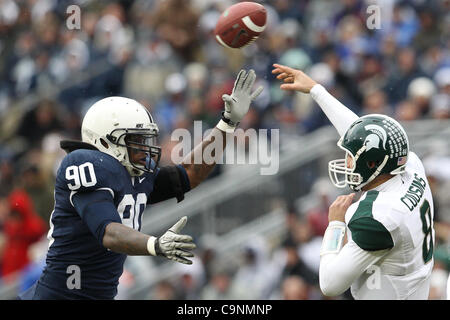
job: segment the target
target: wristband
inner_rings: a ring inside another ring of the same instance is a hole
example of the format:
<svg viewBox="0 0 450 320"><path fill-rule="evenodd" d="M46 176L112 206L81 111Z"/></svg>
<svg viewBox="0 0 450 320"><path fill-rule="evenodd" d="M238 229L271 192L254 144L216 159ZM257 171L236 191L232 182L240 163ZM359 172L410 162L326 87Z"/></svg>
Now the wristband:
<svg viewBox="0 0 450 320"><path fill-rule="evenodd" d="M231 125L227 123L226 123L222 118L216 126L216 128L217 128L222 131L228 133L234 133L236 127Z"/></svg>
<svg viewBox="0 0 450 320"><path fill-rule="evenodd" d="M225 111L222 111L222 118L221 118L223 121L231 126L236 127L238 126L240 122L234 122L226 117L225 116Z"/></svg>
<svg viewBox="0 0 450 320"><path fill-rule="evenodd" d="M147 242L147 249L150 255L154 256L158 255L156 253L155 247L155 243L157 239L156 237L152 236L150 236Z"/></svg>
<svg viewBox="0 0 450 320"><path fill-rule="evenodd" d="M333 253L337 253L341 250L346 230L346 226L344 222L337 221L333 221L329 223L329 224L325 232L322 243L320 253L321 256L325 254Z"/></svg>

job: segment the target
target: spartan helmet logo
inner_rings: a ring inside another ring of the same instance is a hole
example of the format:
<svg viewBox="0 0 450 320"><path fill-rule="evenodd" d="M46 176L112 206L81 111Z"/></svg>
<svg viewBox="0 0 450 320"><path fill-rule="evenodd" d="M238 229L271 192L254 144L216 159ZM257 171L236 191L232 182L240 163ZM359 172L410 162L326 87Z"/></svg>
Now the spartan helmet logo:
<svg viewBox="0 0 450 320"><path fill-rule="evenodd" d="M383 149L386 149L386 145L387 137L386 131L381 127L377 125L371 124L365 126L365 129L372 132L365 138L364 144L366 147L366 151L368 151L373 148L379 149L380 147L380 141L382 141L382 145Z"/></svg>

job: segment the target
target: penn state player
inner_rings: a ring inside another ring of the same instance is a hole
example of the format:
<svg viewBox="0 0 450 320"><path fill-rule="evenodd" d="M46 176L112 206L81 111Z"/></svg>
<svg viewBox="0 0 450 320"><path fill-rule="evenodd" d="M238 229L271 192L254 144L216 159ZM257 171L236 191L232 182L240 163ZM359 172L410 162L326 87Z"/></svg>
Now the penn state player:
<svg viewBox="0 0 450 320"><path fill-rule="evenodd" d="M407 134L400 124L388 116L376 114L359 117L328 93L325 88L302 72L276 63L272 72L283 82L281 89L298 91L309 94L318 104L335 127L341 137L338 142L338 147L345 152L346 158L330 161L329 166L329 175L334 185L340 188L348 186L356 192L362 192L360 199L352 204L355 193L338 197L329 208L329 224L322 242L319 276L321 291L328 296L340 295L350 287L354 299L428 299L433 261L434 234L433 221L433 201L431 192L422 163L416 154L410 151ZM344 244L344 235L347 234L348 243Z"/></svg>
<svg viewBox="0 0 450 320"><path fill-rule="evenodd" d="M134 100L121 97L108 97L97 102L87 111L82 124L82 142L62 141L60 146L68 152L62 162L57 173L55 188L55 207L50 219L49 244L45 267L39 280L27 291L19 295L19 299L113 299L117 293L118 280L123 271L123 265L127 255L158 255L180 263L191 264L192 251L196 247L191 236L179 234L188 219L184 216L159 238L139 232L146 204L151 204L175 197L179 201L183 200L184 194L201 183L213 169L215 163L196 163L193 159L202 159L202 149L214 147L221 138L220 150L224 150L226 133L232 133L247 112L251 102L262 92L262 86L252 93L252 89L256 76L253 70L248 71L240 70L231 95L223 95L225 110L220 121L208 137L192 151L181 164L163 167L158 166L162 150L154 144L158 133L158 127L145 107Z"/></svg>

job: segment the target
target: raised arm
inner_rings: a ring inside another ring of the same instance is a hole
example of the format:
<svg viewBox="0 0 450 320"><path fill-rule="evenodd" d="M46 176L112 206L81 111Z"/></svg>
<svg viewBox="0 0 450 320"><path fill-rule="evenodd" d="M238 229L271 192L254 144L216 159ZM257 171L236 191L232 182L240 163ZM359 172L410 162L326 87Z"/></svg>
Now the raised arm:
<svg viewBox="0 0 450 320"><path fill-rule="evenodd" d="M216 165L216 161L208 161L222 155L226 145L226 132L220 130L215 127L210 134L189 153L183 161L182 165L185 169L189 179L191 189L193 189L206 179ZM211 154L211 159L205 159L204 154L204 150L207 148L213 148ZM215 152L219 153L218 156Z"/></svg>
<svg viewBox="0 0 450 320"><path fill-rule="evenodd" d="M358 119L359 117L335 98L321 85L316 82L300 70L298 70L279 64L274 64L273 74L277 74L277 79L282 80L284 82L280 87L282 90L297 91L304 93L309 93L313 99L317 102L325 114L341 136L345 133L352 123Z"/></svg>
<svg viewBox="0 0 450 320"><path fill-rule="evenodd" d="M189 179L191 188L195 187L205 180L216 164L215 158L221 157L226 145L226 133L232 134L242 119L248 111L251 102L262 92L263 88L259 87L252 93L252 88L256 78L255 70L251 70L247 73L241 69L235 81L231 96L227 94L222 95L225 106L222 118L217 125L208 136L187 155L182 164L185 169ZM205 150L211 150L211 152L205 152Z"/></svg>

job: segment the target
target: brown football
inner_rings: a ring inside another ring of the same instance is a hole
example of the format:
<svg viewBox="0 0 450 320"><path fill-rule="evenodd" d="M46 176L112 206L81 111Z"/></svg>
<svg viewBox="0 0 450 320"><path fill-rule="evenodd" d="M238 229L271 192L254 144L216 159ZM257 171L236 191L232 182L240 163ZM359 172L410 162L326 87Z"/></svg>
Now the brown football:
<svg viewBox="0 0 450 320"><path fill-rule="evenodd" d="M217 42L226 47L231 48L241 48L256 40L266 27L267 13L263 5L253 2L241 2L231 6L222 13L218 21L214 32Z"/></svg>

